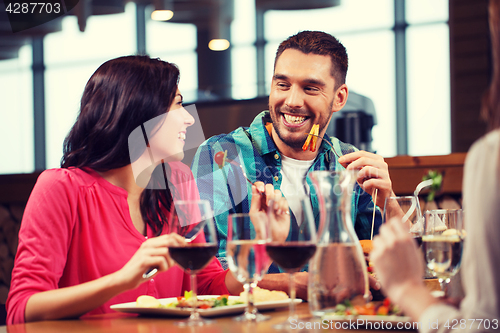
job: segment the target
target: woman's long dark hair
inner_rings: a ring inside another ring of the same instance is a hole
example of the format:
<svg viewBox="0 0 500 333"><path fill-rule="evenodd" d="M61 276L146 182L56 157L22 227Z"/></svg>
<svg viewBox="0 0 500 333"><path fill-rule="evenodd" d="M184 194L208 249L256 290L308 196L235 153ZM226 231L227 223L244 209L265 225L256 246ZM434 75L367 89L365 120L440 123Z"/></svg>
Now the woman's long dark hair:
<svg viewBox="0 0 500 333"><path fill-rule="evenodd" d="M60 167L88 167L98 171L106 171L131 164L128 143L128 137L132 131L146 122L168 111L175 97L179 78L179 70L174 64L144 56L127 56L110 60L101 65L90 78L83 93L79 115L64 142L64 152ZM141 213L144 220L152 229L155 234L161 233L172 205L172 195L167 185L167 190L158 190L144 189L141 198ZM162 178L169 172L168 165L162 163L155 169L151 182L157 181L168 185L168 179L157 180L157 176Z"/></svg>

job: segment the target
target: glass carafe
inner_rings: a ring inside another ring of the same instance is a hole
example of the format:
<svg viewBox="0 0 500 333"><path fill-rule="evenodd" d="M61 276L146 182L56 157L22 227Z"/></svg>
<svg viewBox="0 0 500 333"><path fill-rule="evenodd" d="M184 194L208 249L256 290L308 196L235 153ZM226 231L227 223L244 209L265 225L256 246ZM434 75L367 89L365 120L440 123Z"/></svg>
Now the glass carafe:
<svg viewBox="0 0 500 333"><path fill-rule="evenodd" d="M308 300L310 309L314 316L322 316L327 313L334 312L337 304L365 304L369 297L368 276L366 262L357 236L354 230L351 210L356 173L352 171L313 171L309 175L314 186L311 190L311 196L317 195L320 209L318 235L318 244L316 253L309 263Z"/></svg>

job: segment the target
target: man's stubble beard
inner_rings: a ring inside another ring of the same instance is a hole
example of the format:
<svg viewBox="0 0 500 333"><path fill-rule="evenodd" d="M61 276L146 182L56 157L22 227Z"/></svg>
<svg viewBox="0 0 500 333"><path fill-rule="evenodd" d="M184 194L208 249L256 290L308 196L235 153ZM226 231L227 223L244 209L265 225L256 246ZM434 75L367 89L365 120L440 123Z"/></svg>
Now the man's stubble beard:
<svg viewBox="0 0 500 333"><path fill-rule="evenodd" d="M294 149L301 149L307 137L308 132L304 132L304 137L298 137L294 140L295 139L286 138L280 130L281 116L278 116L273 107L269 105L268 107L272 121L273 128L280 140L288 146ZM324 128L328 125L331 118L334 112L332 112L326 121L321 123L320 124L319 132L321 133ZM333 105L333 99L330 105L330 110Z"/></svg>

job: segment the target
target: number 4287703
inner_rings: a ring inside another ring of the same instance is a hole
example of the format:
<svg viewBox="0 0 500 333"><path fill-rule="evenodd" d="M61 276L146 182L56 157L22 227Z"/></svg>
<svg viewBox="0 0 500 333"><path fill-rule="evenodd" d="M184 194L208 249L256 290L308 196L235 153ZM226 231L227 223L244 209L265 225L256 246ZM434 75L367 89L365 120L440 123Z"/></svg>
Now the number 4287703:
<svg viewBox="0 0 500 333"><path fill-rule="evenodd" d="M34 2L29 2L24 3L20 2L13 2L15 3L9 2L6 8L6 12L13 14L51 14L53 13L57 14L61 12L61 3L55 2L56 3Z"/></svg>
<svg viewBox="0 0 500 333"><path fill-rule="evenodd" d="M467 319L469 320L463 319L453 319L448 321L443 325L448 329L452 330L457 329L461 329L463 330L467 328L473 330L487 329L485 330L493 329L495 330L499 328L499 319Z"/></svg>

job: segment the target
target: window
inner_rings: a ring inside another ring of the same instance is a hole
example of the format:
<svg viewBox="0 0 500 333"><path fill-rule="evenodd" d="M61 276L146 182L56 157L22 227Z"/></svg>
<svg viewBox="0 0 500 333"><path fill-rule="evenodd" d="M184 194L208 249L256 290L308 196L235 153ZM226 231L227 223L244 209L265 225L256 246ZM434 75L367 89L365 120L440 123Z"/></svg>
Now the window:
<svg viewBox="0 0 500 333"><path fill-rule="evenodd" d="M449 49L448 28L447 24L440 23L436 24L410 27L407 33L407 41L408 119L408 151L410 155L434 155L449 154L451 150L450 92L449 52L442 52Z"/></svg>
<svg viewBox="0 0 500 333"><path fill-rule="evenodd" d="M449 154L451 150L450 92L449 32L448 23L448 1L442 0L406 0L406 19L410 25L407 31L407 65L408 143L408 154L413 155L432 155Z"/></svg>
<svg viewBox="0 0 500 333"><path fill-rule="evenodd" d="M234 20L231 26L231 51L232 95L234 99L249 99L257 97L257 62L256 49L254 45L256 40L255 7L255 0L240 0L235 2L235 15Z"/></svg>
<svg viewBox="0 0 500 333"><path fill-rule="evenodd" d="M370 98L375 106L377 123L372 130L372 149L382 156L389 156L396 155L396 135L395 74L395 57L394 34L391 30L384 29L362 34L355 34L337 35L347 49L349 56L349 67L346 82L350 90Z"/></svg>
<svg viewBox="0 0 500 333"><path fill-rule="evenodd" d="M21 47L18 58L0 61L0 100L0 150L2 153L2 161L0 164L0 173L6 174L15 173L29 173L34 171L34 140L33 113L33 78L31 69L32 61L32 49L30 45Z"/></svg>
<svg viewBox="0 0 500 333"><path fill-rule="evenodd" d="M63 19L63 28L61 32L49 34L44 38L44 55L46 66L45 78L46 110L46 140L47 168L59 167L62 155L63 141L76 119L79 109L79 104L85 85L92 74L103 62L117 57L136 53L135 3L127 3L124 13L108 15L93 15L88 18L87 24L84 32L80 32L76 16L68 16Z"/></svg>
<svg viewBox="0 0 500 333"><path fill-rule="evenodd" d="M188 24L161 22L150 20L150 12L148 12L146 23L146 47L148 55L152 57L158 57L165 61L174 63L179 67L180 75L179 89L183 95L185 103L189 103L197 100L197 59L196 48L197 44L196 27L194 24Z"/></svg>

